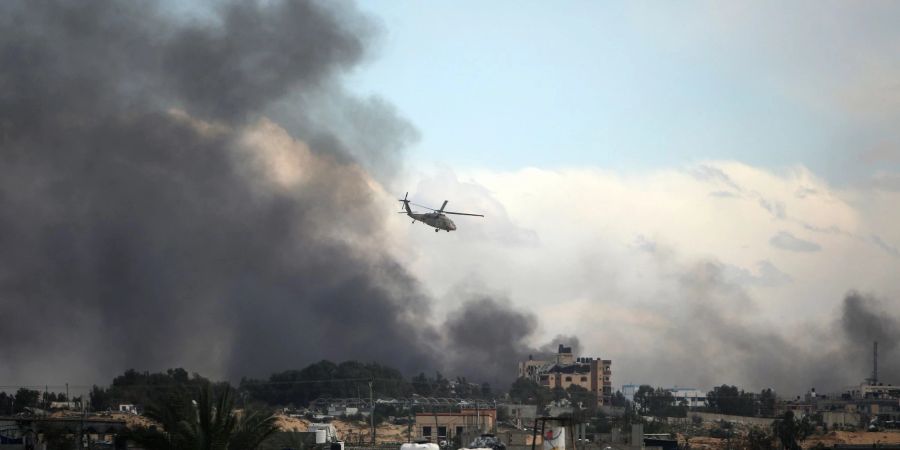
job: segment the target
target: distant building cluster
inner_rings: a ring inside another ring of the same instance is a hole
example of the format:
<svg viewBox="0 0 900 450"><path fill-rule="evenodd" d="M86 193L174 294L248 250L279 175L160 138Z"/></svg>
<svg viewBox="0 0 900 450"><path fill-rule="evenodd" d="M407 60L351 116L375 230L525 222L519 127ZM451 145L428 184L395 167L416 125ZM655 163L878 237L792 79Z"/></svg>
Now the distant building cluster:
<svg viewBox="0 0 900 450"><path fill-rule="evenodd" d="M870 429L885 428L900 428L900 386L887 385L875 382L868 381L843 393L819 394L813 388L802 397L785 402L783 409L790 410L799 415L822 414L823 422L832 427L853 426L864 426Z"/></svg>
<svg viewBox="0 0 900 450"><path fill-rule="evenodd" d="M518 374L519 378L527 378L547 388L558 388L567 389L574 384L592 392L596 397L598 406L610 404L612 394L611 373L611 360L604 360L598 357L577 357L572 353L572 348L561 344L555 357L549 360L537 360L530 356L528 360L519 363Z"/></svg>
<svg viewBox="0 0 900 450"><path fill-rule="evenodd" d="M698 408L708 406L707 401L707 392L695 388L677 387L664 389L672 394L674 405L684 405L690 408ZM621 391L625 399L630 402L634 402L634 397L638 390L639 386L634 384L626 384L622 386Z"/></svg>

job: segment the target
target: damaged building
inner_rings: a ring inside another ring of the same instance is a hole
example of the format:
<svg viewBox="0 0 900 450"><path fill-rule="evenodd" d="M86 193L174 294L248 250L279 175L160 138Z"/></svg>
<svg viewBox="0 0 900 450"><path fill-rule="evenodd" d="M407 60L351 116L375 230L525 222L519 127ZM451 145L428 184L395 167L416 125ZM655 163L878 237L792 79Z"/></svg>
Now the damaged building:
<svg viewBox="0 0 900 450"><path fill-rule="evenodd" d="M558 388L567 389L573 385L579 386L593 393L597 398L597 406L609 404L612 396L611 371L611 360L604 360L598 357L576 357L573 353L571 347L560 344L554 357L548 360L537 360L531 357L527 360L519 363L518 377L523 378L528 378L543 386L551 389Z"/></svg>

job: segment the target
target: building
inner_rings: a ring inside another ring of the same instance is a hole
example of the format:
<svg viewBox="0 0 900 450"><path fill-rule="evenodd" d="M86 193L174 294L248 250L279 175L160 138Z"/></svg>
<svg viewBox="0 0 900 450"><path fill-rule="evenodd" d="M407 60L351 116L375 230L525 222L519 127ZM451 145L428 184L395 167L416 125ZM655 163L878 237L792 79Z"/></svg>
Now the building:
<svg viewBox="0 0 900 450"><path fill-rule="evenodd" d="M900 386L893 386L890 384L886 385L882 384L875 385L871 384L861 384L859 390L855 393L857 397L864 398L889 399L891 398L900 399Z"/></svg>
<svg viewBox="0 0 900 450"><path fill-rule="evenodd" d="M706 392L692 388L674 387L668 390L673 396L675 405L679 405L684 404L690 408L701 407L707 406L707 396Z"/></svg>
<svg viewBox="0 0 900 450"><path fill-rule="evenodd" d="M528 361L519 362L519 376L530 379L545 387L552 389L557 388L567 389L573 385L579 386L595 394L598 406L609 404L612 396L611 373L611 360L589 357L576 357L569 346L559 345L557 353L550 360L536 360L530 356Z"/></svg>
<svg viewBox="0 0 900 450"><path fill-rule="evenodd" d="M341 405L330 405L327 410L327 415L334 417L341 417L354 416L361 413L358 407L345 406ZM368 410L363 413L368 414Z"/></svg>
<svg viewBox="0 0 900 450"><path fill-rule="evenodd" d="M506 416L509 423L519 429L522 429L523 427L532 425L534 421L538 416L537 405L517 404L504 404L497 407L504 410Z"/></svg>
<svg viewBox="0 0 900 450"><path fill-rule="evenodd" d="M484 433L493 432L496 428L497 410L493 409L462 408L459 412L416 412L415 427L419 438L438 443L443 441L464 443Z"/></svg>
<svg viewBox="0 0 900 450"><path fill-rule="evenodd" d="M520 362L518 368L518 378L526 378L538 383L540 378L540 374L552 365L550 362L542 360L534 360L532 355L529 355L529 359L525 361Z"/></svg>

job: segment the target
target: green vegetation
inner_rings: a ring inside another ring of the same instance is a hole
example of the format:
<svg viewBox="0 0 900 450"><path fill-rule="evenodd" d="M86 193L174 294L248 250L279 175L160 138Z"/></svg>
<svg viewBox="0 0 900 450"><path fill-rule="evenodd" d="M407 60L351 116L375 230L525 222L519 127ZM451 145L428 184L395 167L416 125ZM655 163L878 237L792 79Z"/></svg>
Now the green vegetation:
<svg viewBox="0 0 900 450"><path fill-rule="evenodd" d="M806 416L800 420L796 420L792 411L787 411L772 424L773 433L782 444L782 447L786 450L799 450L801 442L811 434L813 430L813 425Z"/></svg>
<svg viewBox="0 0 900 450"><path fill-rule="evenodd" d="M654 388L648 385L640 385L634 397L635 404L641 415L646 415L658 417L686 417L687 413L687 406L684 404L676 404L675 400L670 391L662 388Z"/></svg>
<svg viewBox="0 0 900 450"><path fill-rule="evenodd" d="M10 415L24 412L26 408L33 408L48 409L52 402L62 402L67 401L65 393L43 392L26 388L19 388L15 394L8 394L5 392L0 392L0 415ZM80 402L80 397L75 397L73 401Z"/></svg>
<svg viewBox="0 0 900 450"><path fill-rule="evenodd" d="M707 404L712 411L722 414L745 416L756 416L758 409L757 403L753 394L739 389L735 386L730 386L724 384L715 388L707 394Z"/></svg>
<svg viewBox="0 0 900 450"><path fill-rule="evenodd" d="M211 382L195 373L190 377L187 371L181 368L167 370L165 373L138 372L132 369L114 378L111 386L107 388L93 387L89 395L91 408L96 411L115 410L119 404L131 404L142 405L163 404L173 399L185 397L198 392Z"/></svg>
<svg viewBox="0 0 900 450"><path fill-rule="evenodd" d="M150 405L145 414L163 425L165 431L152 428L134 430L129 437L147 450L256 450L264 440L277 431L274 415L260 411L244 411L239 415L234 412L234 390L227 386L216 387L208 382L197 394L180 397L174 395L168 397L166 401Z"/></svg>
<svg viewBox="0 0 900 450"><path fill-rule="evenodd" d="M372 389L380 397L400 398L415 395L432 397L493 398L491 387L486 383L479 384L470 382L464 378L457 378L454 383L437 372L434 377L429 377L422 373L407 381L398 370L376 363L363 363L355 361L347 361L338 364L324 360L300 370L291 370L273 374L266 380L242 379L239 387L242 392L246 392L251 400L259 401L270 405L291 406L305 406L315 399L322 398L343 398L368 397L369 387L368 382L372 381Z"/></svg>

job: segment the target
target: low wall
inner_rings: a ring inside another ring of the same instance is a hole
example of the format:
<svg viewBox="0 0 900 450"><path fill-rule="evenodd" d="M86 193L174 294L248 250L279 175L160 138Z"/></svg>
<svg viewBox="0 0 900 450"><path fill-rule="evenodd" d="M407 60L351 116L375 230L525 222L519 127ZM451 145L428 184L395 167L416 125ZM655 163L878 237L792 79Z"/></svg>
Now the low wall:
<svg viewBox="0 0 900 450"><path fill-rule="evenodd" d="M855 413L840 411L826 411L822 413L823 422L830 427L841 426L852 426L856 427L860 425L861 421L860 413Z"/></svg>
<svg viewBox="0 0 900 450"><path fill-rule="evenodd" d="M692 423L694 417L698 417L704 422L717 422L722 421L726 422L744 424L753 426L768 427L777 419L771 418L729 415L703 412L688 412L687 418L667 418L667 422L671 424L676 423Z"/></svg>

